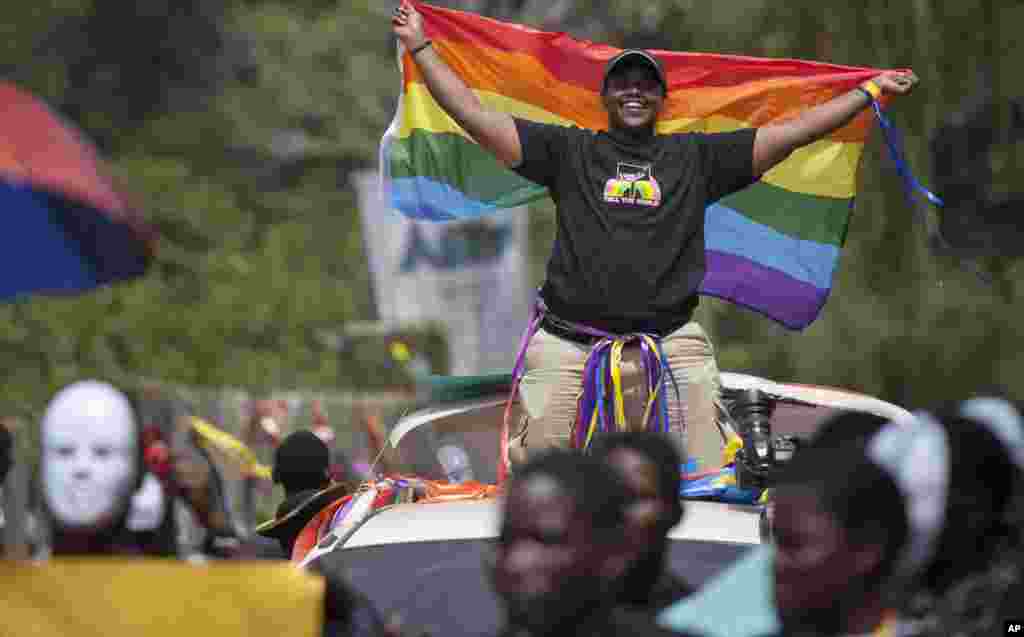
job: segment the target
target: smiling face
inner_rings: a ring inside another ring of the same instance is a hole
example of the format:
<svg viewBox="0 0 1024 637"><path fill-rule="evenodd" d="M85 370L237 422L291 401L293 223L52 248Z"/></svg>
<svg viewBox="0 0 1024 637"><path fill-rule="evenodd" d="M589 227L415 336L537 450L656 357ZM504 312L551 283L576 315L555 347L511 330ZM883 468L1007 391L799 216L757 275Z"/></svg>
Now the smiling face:
<svg viewBox="0 0 1024 637"><path fill-rule="evenodd" d="M572 498L556 480L546 475L534 475L513 486L507 497L501 532L491 573L493 586L504 604L510 625L541 631L557 626L580 612L599 596L603 586L600 567L602 560L601 542L596 541L587 521L577 510Z"/></svg>
<svg viewBox="0 0 1024 637"><path fill-rule="evenodd" d="M610 128L628 131L652 131L665 99L664 89L654 68L644 61L627 60L615 66L608 78L602 98L609 117Z"/></svg>
<svg viewBox="0 0 1024 637"><path fill-rule="evenodd" d="M51 402L43 419L41 432L42 454L42 484L44 500L56 523L61 527L71 529L93 529L107 526L126 510L139 468L137 464L138 433L131 405L122 394L109 385L93 382L75 383L62 391Z"/></svg>

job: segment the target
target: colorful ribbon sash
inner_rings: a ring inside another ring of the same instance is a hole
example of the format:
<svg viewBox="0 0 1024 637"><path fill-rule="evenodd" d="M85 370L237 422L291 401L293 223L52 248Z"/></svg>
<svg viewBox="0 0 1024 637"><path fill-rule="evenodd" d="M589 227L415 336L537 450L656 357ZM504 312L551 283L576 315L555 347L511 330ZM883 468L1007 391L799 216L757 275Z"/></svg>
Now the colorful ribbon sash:
<svg viewBox="0 0 1024 637"><path fill-rule="evenodd" d="M672 382L677 401L681 402L679 388L658 336L646 333L616 335L581 324L558 319L561 323L576 332L599 339L592 347L584 364L583 385L578 401L577 416L571 431L571 440L574 448L588 450L595 434L601 432L625 431L631 428L626 419L622 374L622 361L624 349L631 344L638 344L641 350L640 362L644 373L647 396L642 423L645 430L666 433L670 431L667 382ZM502 427L499 484L507 477L509 422L512 404L518 395L520 385L525 372L525 355L530 343L549 311L542 298L538 295L530 320L521 340L513 369L512 388L506 404Z"/></svg>

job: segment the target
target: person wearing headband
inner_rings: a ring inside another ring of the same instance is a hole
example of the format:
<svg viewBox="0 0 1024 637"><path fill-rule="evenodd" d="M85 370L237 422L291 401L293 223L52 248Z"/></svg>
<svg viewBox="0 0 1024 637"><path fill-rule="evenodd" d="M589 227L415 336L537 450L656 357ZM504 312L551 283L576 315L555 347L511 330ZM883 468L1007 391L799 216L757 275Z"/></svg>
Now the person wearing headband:
<svg viewBox="0 0 1024 637"><path fill-rule="evenodd" d="M984 396L948 406L936 413L936 418L946 426L951 446L958 449L959 460L951 464L943 530L936 543L933 559L919 577L904 614L913 619L921 636L998 634L1005 618L1019 615L1024 587L1024 424L1019 407L1003 398Z"/></svg>
<svg viewBox="0 0 1024 637"><path fill-rule="evenodd" d="M846 556L848 582L832 579L837 589L821 585L830 581L824 569L811 578L818 589L814 595L828 607L810 623L819 630L828 626L829 615L850 633L878 627L893 610L905 611L912 600L911 591L923 592L940 599L975 573L984 572L994 558L995 538L1002 536L1011 498L1019 489L1024 460L1024 431L1018 411L1005 400L984 397L946 406L934 412L917 411L912 422L891 422L867 440L863 455L839 475L834 475L842 460L835 455L816 510L804 515L825 513L839 524L840 535L847 540ZM794 593L809 574L800 568L800 553L787 544L789 530L801 524L797 516L783 510L810 476L797 471L783 480L790 487L776 504L775 602L785 626L786 620L811 618L821 607Z"/></svg>
<svg viewBox="0 0 1024 637"><path fill-rule="evenodd" d="M671 628L690 628L730 621L727 607L713 607L708 598L752 600L753 619L748 619L742 630L710 634L863 635L886 633L900 625L897 619L920 590L939 596L991 558L985 544L1003 521L1012 494L1020 488L1020 467L1024 467L1024 437L1016 411L1007 403L994 399L976 399L932 414L920 410L908 421L887 422L861 414L846 414L833 419L779 474L774 495L773 545L757 551L707 587L707 594L669 609L660 620Z"/></svg>
<svg viewBox="0 0 1024 637"><path fill-rule="evenodd" d="M941 446L941 431L938 444L924 445L933 438L916 438L909 430L918 424L896 424L849 414L836 419L809 448L800 451L778 478L773 494L773 600L783 634L810 632L821 635L870 634L882 624L888 608L887 580L902 568L913 568L910 562L903 563L914 528L907 517L906 501L895 479L872 457L881 454L918 454Z"/></svg>
<svg viewBox="0 0 1024 637"><path fill-rule="evenodd" d="M908 533L902 497L894 482L867 458L868 443L891 424L883 418L852 411L828 419L808 445L799 451L778 476L773 491L774 510L773 543L756 547L734 564L707 582L699 592L662 612L657 621L668 629L700 631L712 637L764 637L770 635L816 635L869 634L880 624L886 610L882 585L894 570Z"/></svg>

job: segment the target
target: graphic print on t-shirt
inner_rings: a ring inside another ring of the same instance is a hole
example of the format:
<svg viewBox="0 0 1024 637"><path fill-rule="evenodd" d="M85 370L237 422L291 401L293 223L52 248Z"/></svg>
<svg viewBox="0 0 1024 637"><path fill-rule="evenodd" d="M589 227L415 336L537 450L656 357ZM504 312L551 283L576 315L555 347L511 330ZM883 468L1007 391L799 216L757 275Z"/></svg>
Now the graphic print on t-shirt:
<svg viewBox="0 0 1024 637"><path fill-rule="evenodd" d="M660 187L652 172L651 164L632 164L618 161L617 170L617 176L607 180L604 190L604 200L609 203L637 205L656 207L661 204L661 192Z"/></svg>

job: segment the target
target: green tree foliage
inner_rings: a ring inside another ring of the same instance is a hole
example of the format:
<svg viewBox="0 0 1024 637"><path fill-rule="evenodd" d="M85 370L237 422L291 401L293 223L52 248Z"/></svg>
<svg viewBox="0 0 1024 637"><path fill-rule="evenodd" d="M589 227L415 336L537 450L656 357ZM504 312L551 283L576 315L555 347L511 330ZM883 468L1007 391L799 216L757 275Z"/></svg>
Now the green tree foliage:
<svg viewBox="0 0 1024 637"><path fill-rule="evenodd" d="M395 77L379 69L392 68L393 44L373 3L348 3L346 7L266 3L144 2L54 2L19 11L4 24L5 75L45 99L83 128L107 155L111 169L132 191L163 235L158 260L146 278L74 299L33 298L0 308L0 344L7 362L1 375L9 410L29 413L59 385L89 374L128 381L143 377L190 385L272 388L394 385L405 376L389 361L386 340L337 352L324 345L321 333L373 315L356 201L347 177L352 169L373 166L378 140L393 111ZM432 355L441 349L435 338L415 336Z"/></svg>

